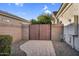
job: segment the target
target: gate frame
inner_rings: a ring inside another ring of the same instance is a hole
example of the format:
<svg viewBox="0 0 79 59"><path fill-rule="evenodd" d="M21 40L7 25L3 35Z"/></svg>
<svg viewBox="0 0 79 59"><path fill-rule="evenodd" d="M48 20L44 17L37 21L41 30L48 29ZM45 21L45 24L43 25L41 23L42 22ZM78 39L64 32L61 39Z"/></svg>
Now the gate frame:
<svg viewBox="0 0 79 59"><path fill-rule="evenodd" d="M30 24L29 27L29 40L31 40L30 37L30 26L33 25L39 25L39 35L38 33L39 37L39 41L40 39L40 24ZM51 40L51 25L53 24L47 24L50 25L50 39L48 40ZM43 25L42 23L41 25Z"/></svg>

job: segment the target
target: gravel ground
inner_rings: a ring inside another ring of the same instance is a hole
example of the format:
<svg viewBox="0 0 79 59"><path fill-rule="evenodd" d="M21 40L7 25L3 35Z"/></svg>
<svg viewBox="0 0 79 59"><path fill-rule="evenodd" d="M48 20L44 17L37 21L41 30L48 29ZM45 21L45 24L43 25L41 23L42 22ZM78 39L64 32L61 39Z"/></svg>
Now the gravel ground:
<svg viewBox="0 0 79 59"><path fill-rule="evenodd" d="M20 40L20 41L12 44L11 56L26 56L25 51L24 53L21 49L20 51L20 45L24 44L26 41L27 40Z"/></svg>
<svg viewBox="0 0 79 59"><path fill-rule="evenodd" d="M54 46L55 52L57 56L79 56L79 52L74 49L71 48L67 43L59 41L52 41Z"/></svg>

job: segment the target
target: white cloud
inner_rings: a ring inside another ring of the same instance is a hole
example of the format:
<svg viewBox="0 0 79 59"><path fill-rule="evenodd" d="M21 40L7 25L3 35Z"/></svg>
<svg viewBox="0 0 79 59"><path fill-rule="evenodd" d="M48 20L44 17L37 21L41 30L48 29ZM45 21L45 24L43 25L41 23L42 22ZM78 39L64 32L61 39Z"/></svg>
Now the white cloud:
<svg viewBox="0 0 79 59"><path fill-rule="evenodd" d="M15 3L16 6L19 6L21 7L25 4L21 3Z"/></svg>
<svg viewBox="0 0 79 59"><path fill-rule="evenodd" d="M45 10L44 13L49 14L53 13L49 10Z"/></svg>
<svg viewBox="0 0 79 59"><path fill-rule="evenodd" d="M48 8L47 4L46 6L45 4L42 10L44 12L42 13L51 14L52 13Z"/></svg>
<svg viewBox="0 0 79 59"><path fill-rule="evenodd" d="M46 4L43 8L43 10L47 10L48 8Z"/></svg>

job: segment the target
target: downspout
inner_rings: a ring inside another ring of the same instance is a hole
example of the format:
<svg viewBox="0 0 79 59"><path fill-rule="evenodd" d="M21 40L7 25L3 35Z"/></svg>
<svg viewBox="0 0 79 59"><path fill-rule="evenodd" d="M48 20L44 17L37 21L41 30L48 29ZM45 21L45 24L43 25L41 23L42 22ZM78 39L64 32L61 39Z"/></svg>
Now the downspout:
<svg viewBox="0 0 79 59"><path fill-rule="evenodd" d="M73 36L73 48L75 48L75 38L78 37L78 15L74 15L74 22L75 20L74 25L74 32L75 34Z"/></svg>

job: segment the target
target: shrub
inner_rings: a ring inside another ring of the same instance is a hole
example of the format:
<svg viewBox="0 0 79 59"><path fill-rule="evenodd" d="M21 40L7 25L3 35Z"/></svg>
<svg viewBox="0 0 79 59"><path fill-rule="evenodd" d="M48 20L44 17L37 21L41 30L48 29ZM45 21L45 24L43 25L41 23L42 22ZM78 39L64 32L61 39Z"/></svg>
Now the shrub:
<svg viewBox="0 0 79 59"><path fill-rule="evenodd" d="M0 55L5 55L3 56L8 55L10 55L11 51L11 47L12 37L9 35L0 35Z"/></svg>

